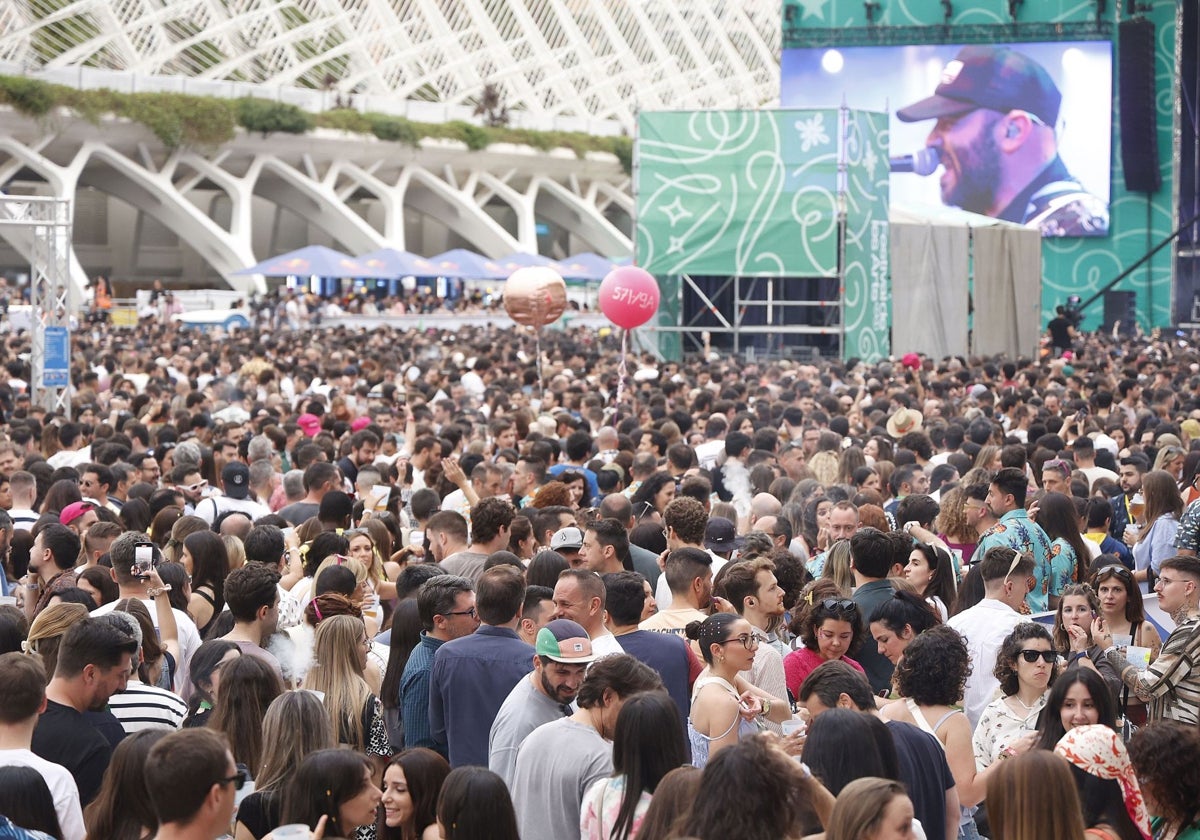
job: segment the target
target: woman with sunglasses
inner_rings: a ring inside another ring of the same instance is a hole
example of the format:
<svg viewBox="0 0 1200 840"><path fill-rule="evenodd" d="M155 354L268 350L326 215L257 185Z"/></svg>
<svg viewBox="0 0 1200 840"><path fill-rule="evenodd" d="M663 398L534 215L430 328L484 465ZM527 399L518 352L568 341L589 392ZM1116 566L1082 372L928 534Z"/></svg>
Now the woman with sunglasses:
<svg viewBox="0 0 1200 840"><path fill-rule="evenodd" d="M1157 452L1153 466L1153 470L1161 470L1167 472L1178 483L1182 478L1187 454L1181 446L1165 446Z"/></svg>
<svg viewBox="0 0 1200 840"><path fill-rule="evenodd" d="M642 482L636 492L632 495L631 500L635 515L641 520L656 514L660 521L666 507L675 496L676 488L674 477L666 472L656 472ZM565 504L569 505L569 499Z"/></svg>
<svg viewBox="0 0 1200 840"><path fill-rule="evenodd" d="M1058 657L1051 635L1042 625L1034 622L1022 622L1006 637L997 656L994 674L999 682L1002 696L988 705L981 716L973 735L973 747L978 768L985 769L1000 759L1028 751L1036 741L1037 724L1056 676Z"/></svg>
<svg viewBox="0 0 1200 840"><path fill-rule="evenodd" d="M1132 545L1135 567L1134 578L1140 582L1149 582L1151 573L1157 577L1161 561L1176 555L1174 544L1183 508L1183 503L1176 480L1169 472L1154 469L1142 478L1142 491L1145 501L1145 521Z"/></svg>
<svg viewBox="0 0 1200 840"><path fill-rule="evenodd" d="M699 644L707 668L695 682L687 725L694 766L703 768L714 753L760 731L755 719L759 715L777 723L791 718L790 706L786 699L774 697L748 684L738 676L752 667L759 642L749 622L734 614L718 613L702 621L691 622L686 629L687 637Z"/></svg>
<svg viewBox="0 0 1200 840"><path fill-rule="evenodd" d="M848 655L857 650L868 630L856 603L841 596L841 591L830 580L822 579L809 585L807 592L802 595L801 613L793 623L793 629L801 639L802 646L788 654L783 661L787 687L793 696L799 696L799 689L805 678L824 661L841 660L864 674L865 669Z"/></svg>

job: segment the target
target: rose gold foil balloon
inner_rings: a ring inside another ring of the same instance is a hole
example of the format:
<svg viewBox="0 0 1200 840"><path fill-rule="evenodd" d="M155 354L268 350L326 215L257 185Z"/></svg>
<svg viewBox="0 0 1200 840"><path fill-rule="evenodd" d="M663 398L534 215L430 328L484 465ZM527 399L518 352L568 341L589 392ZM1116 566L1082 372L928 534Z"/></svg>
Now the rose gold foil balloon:
<svg viewBox="0 0 1200 840"><path fill-rule="evenodd" d="M549 267L522 267L510 275L504 287L503 302L508 315L518 323L539 328L554 322L564 313L567 303L566 285L561 276Z"/></svg>

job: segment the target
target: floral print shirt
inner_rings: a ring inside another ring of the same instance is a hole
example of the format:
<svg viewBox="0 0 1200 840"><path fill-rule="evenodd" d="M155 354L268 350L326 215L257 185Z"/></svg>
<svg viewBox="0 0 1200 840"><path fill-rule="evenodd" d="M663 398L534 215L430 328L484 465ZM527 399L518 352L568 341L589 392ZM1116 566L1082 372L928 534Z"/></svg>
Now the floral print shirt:
<svg viewBox="0 0 1200 840"><path fill-rule="evenodd" d="M1032 613L1049 611L1049 594L1058 595L1061 589L1051 589L1054 577L1051 565L1051 541L1042 528L1030 519L1024 509L1018 508L1003 515L998 522L982 535L972 558L977 562L982 560L987 550L997 546L1006 546L1020 553L1032 555L1034 562L1035 587L1025 598Z"/></svg>

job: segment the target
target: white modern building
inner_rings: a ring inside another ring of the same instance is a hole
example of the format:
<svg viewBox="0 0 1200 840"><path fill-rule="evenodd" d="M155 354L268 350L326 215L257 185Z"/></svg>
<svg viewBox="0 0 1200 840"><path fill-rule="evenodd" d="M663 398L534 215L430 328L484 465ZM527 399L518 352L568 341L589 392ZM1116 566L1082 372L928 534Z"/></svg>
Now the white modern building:
<svg viewBox="0 0 1200 840"><path fill-rule="evenodd" d="M408 117L418 122L481 121L473 112L487 86L497 91L513 127L607 135L632 134L638 109L751 108L778 100L780 0L23 0L0 4L0 74L31 77L77 88L279 100L315 113L339 107ZM238 135L218 148L165 148L143 124L107 117L94 123L62 110L36 120L0 106L0 185L7 193L70 196L75 203L73 274L77 284L96 273L146 286L155 278L188 286L250 283L231 273L264 258L307 244L325 244L356 254L388 245L428 255L461 246L495 257L519 250L559 257L586 249L620 257L632 252L630 176L613 154L498 144L473 152L462 143L425 139L415 148L369 136L321 129L304 134ZM11 275L26 270L29 246L19 233L0 228L10 240L0 244L0 269Z"/></svg>

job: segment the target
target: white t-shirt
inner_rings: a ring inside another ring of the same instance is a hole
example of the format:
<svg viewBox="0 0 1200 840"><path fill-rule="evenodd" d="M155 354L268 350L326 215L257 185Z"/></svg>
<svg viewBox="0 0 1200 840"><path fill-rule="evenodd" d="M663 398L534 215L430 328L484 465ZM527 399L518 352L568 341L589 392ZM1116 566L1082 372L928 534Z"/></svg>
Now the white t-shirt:
<svg viewBox="0 0 1200 840"><path fill-rule="evenodd" d="M999 651L1004 640L1018 624L1027 619L1000 600L985 598L973 607L948 619L947 624L964 636L972 665L972 671L967 680L963 701L964 710L973 730L986 707L992 700L1000 683L993 674Z"/></svg>
<svg viewBox="0 0 1200 840"><path fill-rule="evenodd" d="M173 686L176 692L186 700L190 696L191 688L189 677L190 660L202 642L195 624L187 613L173 608L172 611L176 620L180 650L180 659L178 663ZM148 611L156 629L158 629L158 620L154 601L148 598L139 599ZM99 607L90 614L94 617L110 613L115 609L116 601Z"/></svg>
<svg viewBox="0 0 1200 840"><path fill-rule="evenodd" d="M673 595L667 582L666 574L660 575L655 588L655 599L660 612L670 608L673 602ZM712 567L713 580L728 561L709 551L708 553L713 557Z"/></svg>
<svg viewBox="0 0 1200 840"><path fill-rule="evenodd" d="M36 770L45 780L52 797L64 840L84 840L86 834L78 790L75 780L66 768L46 760L26 749L0 750L0 766L23 766Z"/></svg>
<svg viewBox="0 0 1200 840"><path fill-rule="evenodd" d="M195 515L203 519L211 526L218 517L230 511L235 511L247 514L252 522L271 513L270 508L252 499L237 499L224 495L207 497L195 505Z"/></svg>

